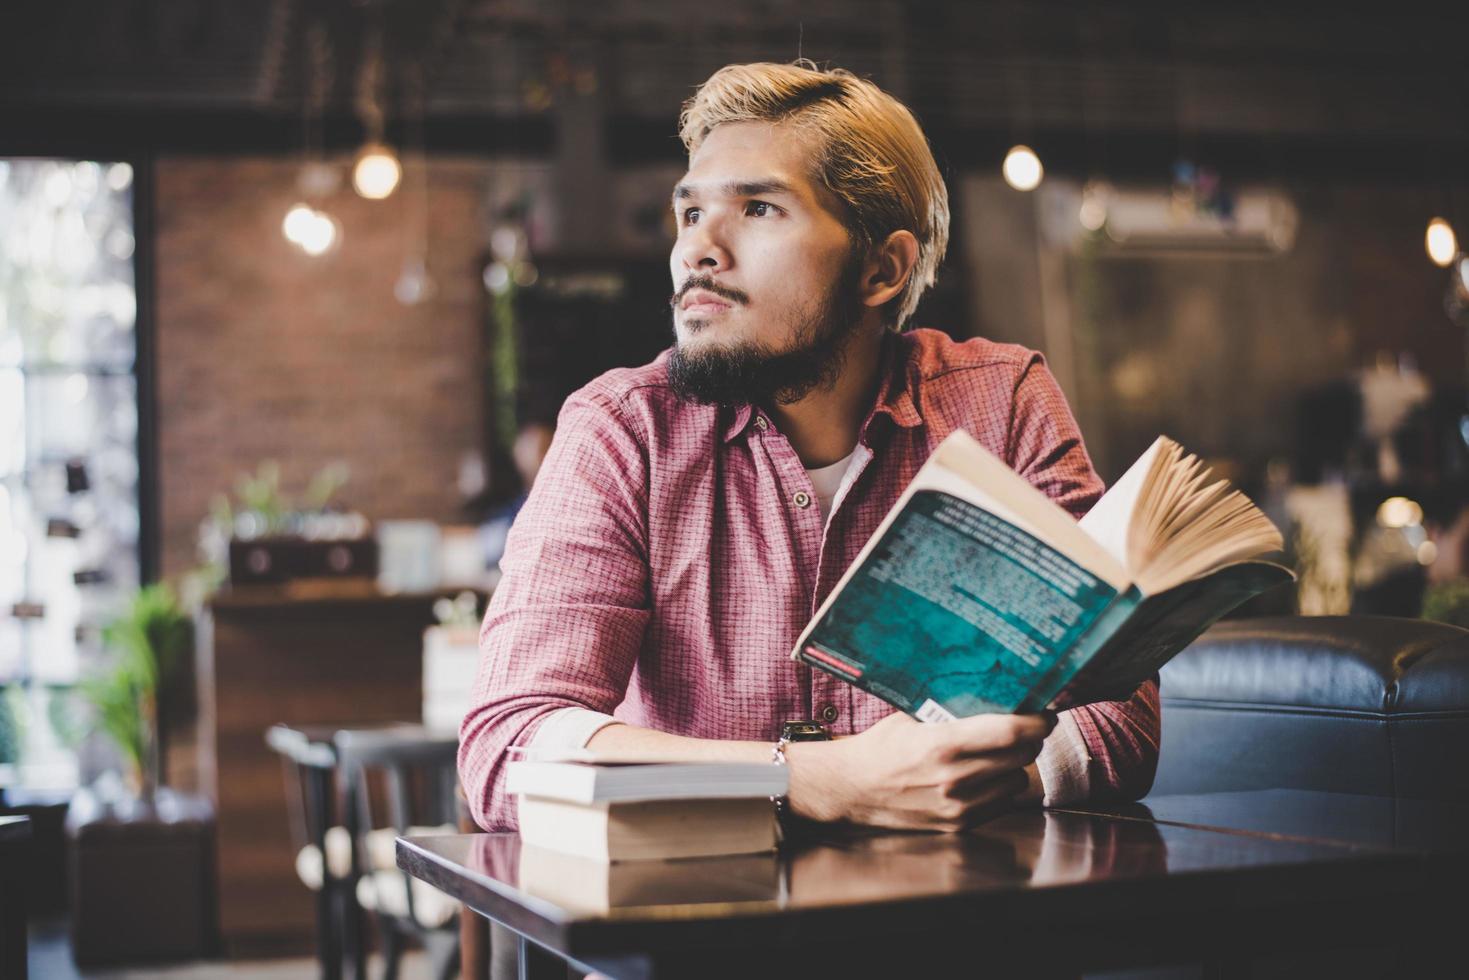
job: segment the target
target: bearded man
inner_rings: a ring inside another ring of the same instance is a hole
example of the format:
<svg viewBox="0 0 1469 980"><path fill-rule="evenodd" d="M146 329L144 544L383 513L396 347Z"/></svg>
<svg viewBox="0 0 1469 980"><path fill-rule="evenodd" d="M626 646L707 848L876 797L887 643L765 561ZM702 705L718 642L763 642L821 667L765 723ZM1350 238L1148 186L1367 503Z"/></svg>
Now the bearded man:
<svg viewBox="0 0 1469 980"><path fill-rule="evenodd" d="M951 432L961 427L1057 503L1080 517L1102 490L1063 395L1037 352L976 338L958 344L934 329L905 329L944 255L950 222L946 189L926 140L910 111L867 80L800 62L728 66L713 75L684 106L680 128L690 167L671 195L678 233L670 258L675 345L648 366L607 372L567 400L536 484L510 533L498 585L484 621L474 703L461 728L460 773L472 810L486 829L514 829L515 811L503 788L508 746L588 747L707 760L783 762L789 766L788 811L804 818L902 828L961 830L1015 805L1143 796L1152 782L1158 743L1157 680L1146 682L1130 698L1037 715L987 715L924 725L865 692L788 659L796 638L929 454ZM782 726L796 721L833 739L786 743Z"/></svg>

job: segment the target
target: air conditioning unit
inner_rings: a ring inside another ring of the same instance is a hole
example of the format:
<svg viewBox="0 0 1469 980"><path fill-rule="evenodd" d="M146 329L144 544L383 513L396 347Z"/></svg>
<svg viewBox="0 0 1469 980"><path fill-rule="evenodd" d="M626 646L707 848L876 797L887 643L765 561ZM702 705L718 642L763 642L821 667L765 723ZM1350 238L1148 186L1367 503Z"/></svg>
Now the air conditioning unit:
<svg viewBox="0 0 1469 980"><path fill-rule="evenodd" d="M1227 217L1193 208L1188 202L1178 202L1170 188L1148 189L1112 188L1099 203L1105 208L1105 221L1100 232L1104 252L1112 254L1173 256L1244 257L1271 257L1289 251L1295 241L1299 220L1299 210L1285 193L1271 189L1253 189L1234 192L1232 213Z"/></svg>

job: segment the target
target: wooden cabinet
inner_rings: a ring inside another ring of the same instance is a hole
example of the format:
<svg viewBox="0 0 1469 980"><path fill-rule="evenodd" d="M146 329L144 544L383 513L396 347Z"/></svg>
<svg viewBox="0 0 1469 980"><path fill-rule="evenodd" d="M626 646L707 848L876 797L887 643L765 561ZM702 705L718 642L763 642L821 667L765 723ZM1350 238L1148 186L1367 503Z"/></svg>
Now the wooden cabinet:
<svg viewBox="0 0 1469 980"><path fill-rule="evenodd" d="M438 594L385 595L370 587L307 592L288 586L223 592L209 602L199 617L199 788L216 804L216 843L219 922L225 953L231 956L310 951L315 920L314 897L294 872L295 853L281 760L266 744L265 731L273 724L365 724L418 719L422 709L422 636L433 620L432 605Z"/></svg>

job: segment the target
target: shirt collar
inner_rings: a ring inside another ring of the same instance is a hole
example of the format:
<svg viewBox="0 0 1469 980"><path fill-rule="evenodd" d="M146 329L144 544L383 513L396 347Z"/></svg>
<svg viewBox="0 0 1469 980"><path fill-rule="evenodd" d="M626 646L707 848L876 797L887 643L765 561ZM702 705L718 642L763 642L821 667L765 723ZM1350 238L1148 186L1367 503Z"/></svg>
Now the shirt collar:
<svg viewBox="0 0 1469 980"><path fill-rule="evenodd" d="M727 419L723 432L723 442L728 443L745 431L755 415L754 409L748 404L742 404L731 408L727 407L722 410Z"/></svg>
<svg viewBox="0 0 1469 980"><path fill-rule="evenodd" d="M859 439L864 441L869 427L876 416L885 415L901 428L912 428L923 424L923 419L910 382L917 373L910 364L911 340L905 335L889 331L885 337L880 355L878 376L879 381L876 399L861 428ZM727 443L742 435L759 415L756 409L748 403L724 409L726 421L723 431L723 441Z"/></svg>
<svg viewBox="0 0 1469 980"><path fill-rule="evenodd" d="M861 431L863 438L876 415L885 415L901 428L914 428L924 423L914 391L919 373L918 366L912 362L913 340L909 335L887 331L880 359L878 392L873 408L864 422Z"/></svg>

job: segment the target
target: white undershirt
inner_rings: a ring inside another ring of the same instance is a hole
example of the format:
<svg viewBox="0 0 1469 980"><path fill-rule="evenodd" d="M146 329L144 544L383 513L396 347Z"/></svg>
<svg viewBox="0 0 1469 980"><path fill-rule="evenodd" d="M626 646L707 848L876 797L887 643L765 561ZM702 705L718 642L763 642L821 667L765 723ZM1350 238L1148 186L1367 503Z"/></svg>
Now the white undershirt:
<svg viewBox="0 0 1469 980"><path fill-rule="evenodd" d="M806 473L813 486L824 523L829 519L833 506L857 454L855 450L841 460L824 467L806 469Z"/></svg>

